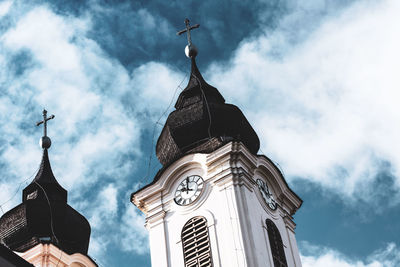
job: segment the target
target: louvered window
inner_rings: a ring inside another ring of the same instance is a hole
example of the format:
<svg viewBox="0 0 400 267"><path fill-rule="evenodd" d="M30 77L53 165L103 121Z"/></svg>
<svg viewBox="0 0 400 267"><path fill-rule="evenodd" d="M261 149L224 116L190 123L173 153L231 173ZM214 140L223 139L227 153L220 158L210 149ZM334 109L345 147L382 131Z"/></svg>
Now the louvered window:
<svg viewBox="0 0 400 267"><path fill-rule="evenodd" d="M266 221L268 236L274 263L274 267L287 267L286 257L285 256L283 244L279 231L275 224L269 219L266 220Z"/></svg>
<svg viewBox="0 0 400 267"><path fill-rule="evenodd" d="M185 263L185 267L212 267L212 261L210 243L208 230L207 221L204 217L194 217L187 222L184 226L182 230L181 237L183 248L184 259Z"/></svg>

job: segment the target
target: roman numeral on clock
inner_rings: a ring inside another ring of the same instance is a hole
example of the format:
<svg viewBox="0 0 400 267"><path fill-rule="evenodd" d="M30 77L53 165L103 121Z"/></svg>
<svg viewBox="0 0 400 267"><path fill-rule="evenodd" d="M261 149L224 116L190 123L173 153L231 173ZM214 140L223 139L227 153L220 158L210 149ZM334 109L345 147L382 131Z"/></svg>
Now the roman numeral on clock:
<svg viewBox="0 0 400 267"><path fill-rule="evenodd" d="M174 200L176 204L183 206L188 205L194 202L200 195L203 190L204 184L203 178L197 175L192 175L186 177L182 179L175 192L175 195Z"/></svg>

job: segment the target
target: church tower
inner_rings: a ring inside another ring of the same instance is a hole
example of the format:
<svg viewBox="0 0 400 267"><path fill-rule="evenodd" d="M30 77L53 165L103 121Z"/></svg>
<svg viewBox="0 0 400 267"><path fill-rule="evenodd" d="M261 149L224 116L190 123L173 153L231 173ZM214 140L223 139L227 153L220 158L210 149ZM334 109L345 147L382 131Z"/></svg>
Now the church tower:
<svg viewBox="0 0 400 267"><path fill-rule="evenodd" d="M40 141L43 150L43 154L40 166L38 172L32 182L23 190L22 197L22 203L4 214L0 219L0 242L27 261L35 266L48 267L56 266L61 267L93 267L98 265L87 255L91 229L89 223L84 216L67 204L67 191L59 184L54 176L51 168L48 154L48 150L51 145L51 141L47 134L47 124L48 120L53 119L54 115L47 117L47 111L43 110L43 120L37 123L37 125L44 124L44 135Z"/></svg>
<svg viewBox="0 0 400 267"><path fill-rule="evenodd" d="M239 108L234 105L226 103L219 91L205 81L196 65L197 50L191 42L190 31L200 25L190 26L186 19L186 29L177 34L188 33L188 44L185 51L191 62L191 73L189 83L179 96L175 106L176 110L170 113L157 142L156 154L163 166L156 175L152 182L131 195L131 202L139 208L146 216L146 227L149 233L152 267L204 267L257 267L266 266L275 267L302 266L295 237L295 224L292 217L302 204L302 200L290 189L279 169L267 156L257 154L260 145L258 136Z"/></svg>

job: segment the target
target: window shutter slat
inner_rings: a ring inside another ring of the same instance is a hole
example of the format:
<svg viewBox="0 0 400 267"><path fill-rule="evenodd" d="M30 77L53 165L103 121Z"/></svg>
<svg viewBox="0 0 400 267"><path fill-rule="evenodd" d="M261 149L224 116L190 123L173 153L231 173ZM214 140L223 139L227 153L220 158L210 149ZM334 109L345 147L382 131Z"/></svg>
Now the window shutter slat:
<svg viewBox="0 0 400 267"><path fill-rule="evenodd" d="M183 252L185 264L185 267L212 267L212 261L210 243L207 222L204 217L194 217L188 221L182 229L181 238L183 248Z"/></svg>

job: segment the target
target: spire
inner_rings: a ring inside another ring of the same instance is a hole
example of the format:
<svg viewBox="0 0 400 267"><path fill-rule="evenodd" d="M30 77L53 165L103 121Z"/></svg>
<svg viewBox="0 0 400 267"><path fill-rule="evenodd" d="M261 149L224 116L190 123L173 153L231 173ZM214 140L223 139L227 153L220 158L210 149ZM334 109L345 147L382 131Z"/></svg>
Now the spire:
<svg viewBox="0 0 400 267"><path fill-rule="evenodd" d="M233 105L225 103L225 100L218 90L206 82L202 76L196 64L196 60L197 50L192 43L189 31L199 27L200 25L190 26L188 18L185 22L187 28L177 33L178 35L187 32L188 36L188 44L185 49L186 54L191 60L191 72L189 82L185 89L181 92L175 105L176 110L170 113L158 140L156 147L156 154L160 161L164 166L169 164L178 158L189 153L210 153L225 144L231 141L238 141L243 143L252 153L256 154L259 148L259 140L257 135L239 108Z"/></svg>
<svg viewBox="0 0 400 267"><path fill-rule="evenodd" d="M32 192L40 192L39 196L40 195L44 194L43 189L45 189L47 193L47 197L54 199L61 200L67 202L67 192L57 181L52 171L48 154L48 150L51 145L51 139L47 135L47 121L55 118L54 114L47 118L47 112L44 108L43 113L43 120L36 123L36 126L43 124L43 135L40 141L40 145L43 149L43 153L41 163L38 172L33 180L30 185L25 188L23 192L23 201L27 200ZM40 190L36 190L38 186Z"/></svg>
<svg viewBox="0 0 400 267"><path fill-rule="evenodd" d="M198 53L197 49L192 42L191 37L191 30L195 29L200 27L199 23L193 26L190 26L190 21L186 17L185 22L186 29L177 32L177 36L187 32L187 38L188 44L185 48L185 53L187 57L191 59L191 72L189 81L186 87L179 96L175 106L176 109L180 109L189 104L205 99L209 102L215 102L224 103L225 101L221 94L219 93L217 89L211 86L205 81L200 72L197 66L195 59Z"/></svg>
<svg viewBox="0 0 400 267"><path fill-rule="evenodd" d="M196 61L193 56L191 59L191 72L189 81L185 89L181 92L175 105L175 109L180 109L195 102L201 101L206 99L208 102L219 103L224 104L225 100L218 90L214 87L208 84L204 79L197 66Z"/></svg>
<svg viewBox="0 0 400 267"><path fill-rule="evenodd" d="M39 170L34 179L33 182L44 183L58 183L52 171L49 159L48 153L48 149L44 148L43 151L42 159L40 165Z"/></svg>
<svg viewBox="0 0 400 267"><path fill-rule="evenodd" d="M57 180L55 178L51 168L48 153L48 149L50 148L51 144L51 140L47 135L47 121L48 121L55 118L55 115L51 115L50 117L47 117L47 111L48 110L44 109L42 115L43 113L43 120L36 123L36 126L41 126L39 125L43 124L43 135L41 139L40 140L40 145L43 149L43 154L42 159L39 170L33 181L33 182L44 183L54 183L58 184Z"/></svg>

